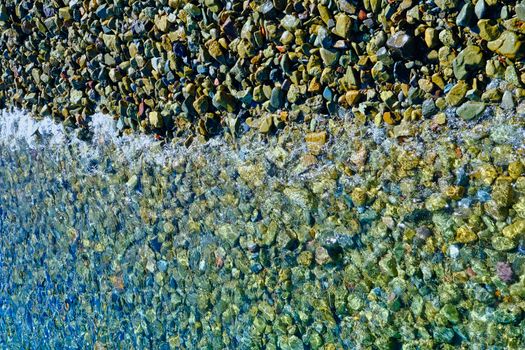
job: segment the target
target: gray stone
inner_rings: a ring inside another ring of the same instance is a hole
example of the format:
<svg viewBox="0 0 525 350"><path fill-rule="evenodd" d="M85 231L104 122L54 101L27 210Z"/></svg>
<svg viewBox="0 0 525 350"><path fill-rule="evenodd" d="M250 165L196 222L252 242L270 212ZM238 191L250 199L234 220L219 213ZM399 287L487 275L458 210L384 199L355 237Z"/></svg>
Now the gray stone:
<svg viewBox="0 0 525 350"><path fill-rule="evenodd" d="M508 90L503 93L501 104L500 106L505 110L510 110L514 109L515 105L513 99L513 97L511 91L508 91Z"/></svg>
<svg viewBox="0 0 525 350"><path fill-rule="evenodd" d="M515 10L517 17L520 21L525 21L525 4L523 3L521 3L516 5Z"/></svg>
<svg viewBox="0 0 525 350"><path fill-rule="evenodd" d="M424 117L430 117L434 115L438 112L438 109L432 99L427 99L429 100L425 100L422 105L422 113Z"/></svg>
<svg viewBox="0 0 525 350"><path fill-rule="evenodd" d="M407 58L411 56L412 52L412 46L413 42L412 37L403 31L398 31L387 40L386 45L395 53L402 57Z"/></svg>
<svg viewBox="0 0 525 350"><path fill-rule="evenodd" d="M462 8L459 13L456 19L456 24L459 26L465 27L469 26L471 19L474 14L474 6L469 2L467 2Z"/></svg>
<svg viewBox="0 0 525 350"><path fill-rule="evenodd" d="M486 5L484 0L478 0L475 6L475 8L474 10L476 15L478 19L480 19L484 18L486 11Z"/></svg>
<svg viewBox="0 0 525 350"><path fill-rule="evenodd" d="M272 89L270 100L270 106L274 108L274 109L278 109L281 108L284 102L284 95L281 88L277 86Z"/></svg>

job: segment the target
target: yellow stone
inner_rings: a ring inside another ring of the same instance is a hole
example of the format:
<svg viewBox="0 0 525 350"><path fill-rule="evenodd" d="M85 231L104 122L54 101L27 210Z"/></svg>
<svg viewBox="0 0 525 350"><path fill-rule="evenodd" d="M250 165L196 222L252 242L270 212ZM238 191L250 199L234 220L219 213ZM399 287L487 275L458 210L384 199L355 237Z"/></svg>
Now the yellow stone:
<svg viewBox="0 0 525 350"><path fill-rule="evenodd" d="M320 132L316 132L308 133L305 138L305 140L307 144L307 146L311 153L315 155L319 154L322 148L327 141L327 135L326 131L322 131Z"/></svg>
<svg viewBox="0 0 525 350"><path fill-rule="evenodd" d="M439 73L436 73L432 75L432 82L442 90L444 90L445 86L445 83L443 79Z"/></svg>
<svg viewBox="0 0 525 350"><path fill-rule="evenodd" d="M466 225L460 226L456 232L456 240L460 243L470 243L475 241L479 238L478 237L474 231L469 226Z"/></svg>
<svg viewBox="0 0 525 350"><path fill-rule="evenodd" d="M161 128L163 124L162 122L162 118L157 111L153 111L149 113L149 117L148 117L150 125L154 127L155 128Z"/></svg>
<svg viewBox="0 0 525 350"><path fill-rule="evenodd" d="M522 236L525 235L525 219L515 219L513 223L503 228L502 232L503 236L504 236L513 240L517 238L518 236Z"/></svg>
<svg viewBox="0 0 525 350"><path fill-rule="evenodd" d="M354 189L351 194L351 198L353 202L356 206L362 206L366 203L367 197L367 195L366 190L358 187L354 188Z"/></svg>
<svg viewBox="0 0 525 350"><path fill-rule="evenodd" d="M448 187L445 194L446 194L446 196L454 200L458 200L462 198L465 191L464 187L452 185Z"/></svg>
<svg viewBox="0 0 525 350"><path fill-rule="evenodd" d="M308 92L319 92L321 88L321 86L317 78L315 76L310 82L308 88Z"/></svg>
<svg viewBox="0 0 525 350"><path fill-rule="evenodd" d="M357 104L362 96L360 91L358 90L349 90L351 91L347 91L345 95L346 102L347 102L349 106L353 106Z"/></svg>

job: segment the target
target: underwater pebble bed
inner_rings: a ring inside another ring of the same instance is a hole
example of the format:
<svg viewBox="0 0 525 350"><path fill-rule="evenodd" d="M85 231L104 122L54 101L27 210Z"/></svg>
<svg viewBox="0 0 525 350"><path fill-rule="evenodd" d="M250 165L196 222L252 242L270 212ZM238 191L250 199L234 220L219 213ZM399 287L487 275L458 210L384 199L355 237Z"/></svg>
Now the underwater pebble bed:
<svg viewBox="0 0 525 350"><path fill-rule="evenodd" d="M446 132L425 131L396 138L388 137L383 129L339 123L337 136L323 143L290 132L263 142L242 141L232 145L218 139L190 147L164 146L145 136L119 136L111 118L96 114L91 121L92 141L84 142L48 119L36 121L20 111L3 111L0 120L0 347L12 349L370 349L431 349L435 348L518 349L525 347L525 203L524 116L498 113L473 124L451 117Z"/></svg>

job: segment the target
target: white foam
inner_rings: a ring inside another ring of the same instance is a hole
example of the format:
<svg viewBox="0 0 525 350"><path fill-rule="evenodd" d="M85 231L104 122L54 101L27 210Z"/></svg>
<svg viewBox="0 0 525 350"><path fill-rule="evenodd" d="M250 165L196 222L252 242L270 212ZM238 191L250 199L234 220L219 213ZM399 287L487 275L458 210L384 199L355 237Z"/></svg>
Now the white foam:
<svg viewBox="0 0 525 350"><path fill-rule="evenodd" d="M0 144L8 148L24 147L28 146L32 148L37 147L38 138L45 138L48 144L53 145L63 144L66 138L65 131L62 125L55 123L49 118L38 120L32 118L26 113L20 110L12 110L10 111L4 110L0 112Z"/></svg>
<svg viewBox="0 0 525 350"><path fill-rule="evenodd" d="M323 174L334 165L333 159L320 157L316 165L298 173L292 171L301 161L301 155L307 152L306 142L300 142L285 150L280 146L257 141L239 144L238 148L221 138L214 138L204 144L194 144L188 148L182 145L169 143L164 146L149 135L135 133L127 136L119 135L115 120L110 116L98 113L90 117L89 128L92 134L91 143L79 139L75 130L71 129L66 130L63 125L48 118L38 120L31 117L29 113L19 110L2 110L0 114L0 146L12 149L28 147L34 149L43 148L54 150L57 157L64 153L68 154L71 145L72 156L83 158L86 164L92 161L103 161L109 153L112 159L123 165L134 167L145 162L163 166L169 163L184 163L191 159L199 161L200 156L208 166L222 167L226 166L233 167L250 162L263 160L277 165L279 169L278 181L286 183L309 180ZM353 137L362 137L371 138L382 151L388 153L391 148L400 147L421 153L427 148L425 142L416 138L400 146L395 139L386 136L385 129L373 126L366 129L366 134L360 129L348 129L349 133L337 140L332 140L327 147L327 153L335 153L336 158L343 162L350 156L352 149L349 145ZM508 128L513 131L513 136L508 139L516 149L524 147L525 129L509 124ZM460 128L453 124L457 118L451 118L451 128L449 136L451 142L455 142L470 134L464 127ZM357 183L365 181L353 175L352 180ZM457 120L457 124L466 122Z"/></svg>

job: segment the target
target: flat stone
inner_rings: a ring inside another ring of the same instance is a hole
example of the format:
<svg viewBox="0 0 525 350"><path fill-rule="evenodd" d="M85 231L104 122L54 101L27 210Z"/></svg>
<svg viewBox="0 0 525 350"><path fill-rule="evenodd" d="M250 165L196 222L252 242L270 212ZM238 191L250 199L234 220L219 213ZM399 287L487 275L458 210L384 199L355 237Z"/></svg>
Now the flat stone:
<svg viewBox="0 0 525 350"><path fill-rule="evenodd" d="M321 20L327 25L329 25L331 20L332 20L333 22L331 13L327 7L328 6L322 5L324 4L321 4L317 5L317 9L318 9Z"/></svg>
<svg viewBox="0 0 525 350"><path fill-rule="evenodd" d="M198 98L193 102L193 107L198 114L203 114L208 111L209 105L209 98L206 96L202 96Z"/></svg>
<svg viewBox="0 0 525 350"><path fill-rule="evenodd" d="M268 117L263 118L259 124L259 132L264 134L269 133L273 125L273 118L270 116L266 116Z"/></svg>
<svg viewBox="0 0 525 350"><path fill-rule="evenodd" d="M505 75L504 73L505 81L506 81L516 86L519 86L520 84L520 80L515 66L511 64L510 66L509 64L505 70Z"/></svg>
<svg viewBox="0 0 525 350"><path fill-rule="evenodd" d="M300 24L300 19L292 15L285 15L281 21L281 26L282 24L283 28L291 32L293 32Z"/></svg>
<svg viewBox="0 0 525 350"><path fill-rule="evenodd" d="M323 91L323 98L328 101L331 101L333 97L333 94L331 89L327 86Z"/></svg>
<svg viewBox="0 0 525 350"><path fill-rule="evenodd" d="M112 50L117 50L116 43L117 38L116 35L107 34L103 34L102 37L103 41L106 46L107 47Z"/></svg>
<svg viewBox="0 0 525 350"><path fill-rule="evenodd" d="M231 113L232 112L234 112L237 104L235 98L230 94L224 91L219 91L215 94L213 103L223 108L227 111Z"/></svg>
<svg viewBox="0 0 525 350"><path fill-rule="evenodd" d="M511 239L503 236L496 235L494 236L493 236L491 240L493 248L498 251L506 251L514 249L517 245L518 244Z"/></svg>
<svg viewBox="0 0 525 350"><path fill-rule="evenodd" d="M430 48L431 48L435 47L438 43L439 37L438 39L438 34L435 28L432 28L430 27L425 30L424 38L426 45Z"/></svg>
<svg viewBox="0 0 525 350"><path fill-rule="evenodd" d="M4 22L8 20L9 18L9 13L5 5L1 4L0 5L0 21L4 21Z"/></svg>
<svg viewBox="0 0 525 350"><path fill-rule="evenodd" d="M520 3L515 6L515 10L517 18L521 21L525 21L525 3Z"/></svg>
<svg viewBox="0 0 525 350"><path fill-rule="evenodd" d="M471 101L467 101L459 107L457 108L456 113L459 117L465 120L471 120L481 116L485 109L485 103L481 102Z"/></svg>
<svg viewBox="0 0 525 350"><path fill-rule="evenodd" d="M469 26L472 16L473 18L474 12L474 6L472 3L468 2L464 4L464 5L461 9L457 17L456 18L456 23L458 26L465 27Z"/></svg>
<svg viewBox="0 0 525 350"><path fill-rule="evenodd" d="M347 102L349 106L355 106L360 100L362 96L361 92L358 90L349 90L351 91L347 91L345 95L346 102Z"/></svg>
<svg viewBox="0 0 525 350"><path fill-rule="evenodd" d="M444 10L448 10L455 9L457 6L459 1L457 0L435 0L434 2L440 9Z"/></svg>
<svg viewBox="0 0 525 350"><path fill-rule="evenodd" d="M319 154L322 148L327 141L327 135L326 131L322 131L320 132L316 132L308 133L305 138L305 140L307 144L307 146L311 153L315 155Z"/></svg>
<svg viewBox="0 0 525 350"><path fill-rule="evenodd" d="M237 241L240 236L240 230L235 228L235 227L230 224L225 224L218 227L217 233L219 237L227 242L231 245L233 246Z"/></svg>
<svg viewBox="0 0 525 350"><path fill-rule="evenodd" d="M59 9L58 13L60 18L61 18L65 21L67 21L71 19L70 7L63 7Z"/></svg>
<svg viewBox="0 0 525 350"><path fill-rule="evenodd" d="M208 49L209 54L214 58L214 59L219 60L223 55L224 54L218 41L214 40L210 42Z"/></svg>
<svg viewBox="0 0 525 350"><path fill-rule="evenodd" d="M277 86L272 89L272 90L270 98L270 104L274 109L278 109L281 108L284 102L284 95L282 91L281 87Z"/></svg>
<svg viewBox="0 0 525 350"><path fill-rule="evenodd" d="M483 55L482 51L480 47L475 45L469 45L464 49L463 49L453 61L453 70L455 77L459 80L464 80L472 75L478 71L482 66L483 59Z"/></svg>
<svg viewBox="0 0 525 350"><path fill-rule="evenodd" d="M507 90L503 94L501 104L500 106L505 110L513 110L515 107L514 100L513 102L513 97L511 92Z"/></svg>
<svg viewBox="0 0 525 350"><path fill-rule="evenodd" d="M219 1L213 0L205 0L204 3L209 10L214 13L219 12L222 7Z"/></svg>
<svg viewBox="0 0 525 350"><path fill-rule="evenodd" d="M73 105L78 105L80 102L83 96L83 92L79 90L73 89L72 89L70 93L70 100Z"/></svg>
<svg viewBox="0 0 525 350"><path fill-rule="evenodd" d="M326 66L334 66L336 63L338 59L338 52L337 52L333 50L329 50L321 47L320 51L320 55L323 62Z"/></svg>
<svg viewBox="0 0 525 350"><path fill-rule="evenodd" d="M110 16L110 12L108 10L107 4L102 4L96 9L95 13L101 20L105 20L106 19Z"/></svg>
<svg viewBox="0 0 525 350"><path fill-rule="evenodd" d="M428 99L430 100L425 100L422 105L422 113L425 118L431 117L431 116L435 115L438 111L438 109L432 99Z"/></svg>
<svg viewBox="0 0 525 350"><path fill-rule="evenodd" d="M154 22L157 29L162 32L166 32L168 28L168 24L167 15L160 15L162 16L157 15L156 17L155 15L155 20Z"/></svg>
<svg viewBox="0 0 525 350"><path fill-rule="evenodd" d="M487 46L489 50L490 50L514 60L515 59L519 59L523 57L525 52L523 43L523 39L519 37L516 33L509 31L504 31L498 39L488 42Z"/></svg>
<svg viewBox="0 0 525 350"><path fill-rule="evenodd" d="M466 93L468 90L468 86L466 82L462 80L459 81L453 86L447 94L445 98L446 102L451 106L456 106L460 104L464 100Z"/></svg>

